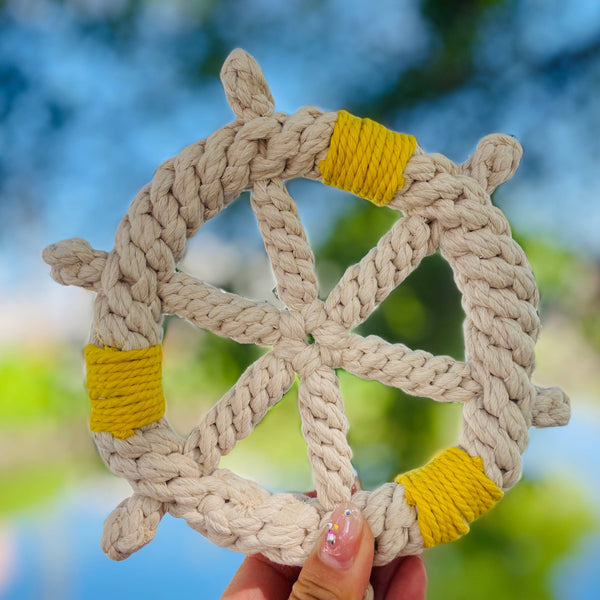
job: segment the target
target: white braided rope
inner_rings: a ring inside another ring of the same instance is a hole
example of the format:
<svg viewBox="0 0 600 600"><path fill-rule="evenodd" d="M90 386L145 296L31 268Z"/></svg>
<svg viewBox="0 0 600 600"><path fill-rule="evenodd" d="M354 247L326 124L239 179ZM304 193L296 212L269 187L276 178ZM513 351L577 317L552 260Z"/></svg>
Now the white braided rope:
<svg viewBox="0 0 600 600"><path fill-rule="evenodd" d="M359 263L350 267L323 303L318 298L313 256L294 203L281 181L299 176L320 180L318 164L326 155L336 116L308 106L291 115L273 112L274 103L261 70L251 57L239 49L230 54L222 70L222 82L237 119L159 166L152 181L137 194L117 230L114 249L109 254L92 249L83 239L68 240L46 248L44 255L57 282L85 287L97 292L91 343L127 350L153 346L162 340L162 314L178 314L196 325L238 341L274 347L246 370L234 387L219 400L184 441L163 419L139 429L124 441L104 432L93 435L101 455L113 472L129 480L135 494L120 504L106 521L101 547L113 559L123 559L151 540L164 513L179 517L217 544L248 554L259 552L278 563L302 565L335 505L350 498L354 475L346 436L348 427L334 369L340 367L365 379L375 379L415 395L465 403L459 444L470 454L483 457L486 475L505 491L518 481L529 426L565 425L570 415L568 399L558 388L542 389L531 384L535 343L539 329L537 287L523 251L512 239L506 218L490 202L491 191L514 174L522 152L516 140L499 134L484 137L470 161L458 166L444 156L416 151L405 169L406 184L388 205L404 214ZM451 267L463 296L466 363L351 332L438 246ZM189 238L245 189L252 189L252 204L286 310L232 295L175 270ZM255 483L218 468L219 459L243 439L292 385L295 371L300 376L299 407L318 498L295 494L270 494ZM375 565L384 565L400 555L422 553L423 545L414 507L407 505L402 484L386 483L373 492L359 491L351 497L365 515L377 542Z"/></svg>

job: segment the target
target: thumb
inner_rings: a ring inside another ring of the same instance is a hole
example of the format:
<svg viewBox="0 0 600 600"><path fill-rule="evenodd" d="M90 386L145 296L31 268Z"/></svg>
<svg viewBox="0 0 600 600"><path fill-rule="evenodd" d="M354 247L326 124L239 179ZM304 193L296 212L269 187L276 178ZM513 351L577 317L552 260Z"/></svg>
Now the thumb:
<svg viewBox="0 0 600 600"><path fill-rule="evenodd" d="M371 531L360 510L352 504L348 503L337 508L330 517L330 522L322 533L315 547L309 556L294 585L289 600L304 600L309 598L315 600L362 600L369 581L374 556L374 539Z"/></svg>

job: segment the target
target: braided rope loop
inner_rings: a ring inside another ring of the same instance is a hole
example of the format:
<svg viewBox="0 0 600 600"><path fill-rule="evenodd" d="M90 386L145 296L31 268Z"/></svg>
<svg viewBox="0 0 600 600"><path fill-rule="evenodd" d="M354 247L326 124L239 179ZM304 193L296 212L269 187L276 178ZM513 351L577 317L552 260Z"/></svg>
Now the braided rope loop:
<svg viewBox="0 0 600 600"><path fill-rule="evenodd" d="M127 479L135 492L106 519L101 548L112 558L122 560L151 540L164 513L181 518L216 544L290 565L303 564L336 504L350 498L354 475L347 436L348 426L335 368L421 396L464 403L459 448L450 448L429 464L373 491L357 491L351 499L363 512L378 544L373 563L377 566L467 533L467 524L490 508L521 476L521 456L527 444L529 426L566 425L570 412L568 397L558 388L541 389L531 383L539 325L537 288L531 269L503 214L491 204L490 193L516 171L522 150L512 137L495 133L482 139L470 160L460 165L439 154L425 154L412 137L394 133L372 121L306 107L291 115L274 112L274 102L260 68L250 55L236 49L227 60L220 76L236 119L159 166L152 181L138 192L117 230L113 251L101 252L79 238L51 245L42 254L57 281L96 291L91 341L85 352L88 363L87 381L92 407L91 429L99 452L114 473ZM159 384L163 314L176 314L196 325L237 341L273 347L244 372L235 385L214 404L184 440L163 419L164 399ZM421 262L438 249L450 265L463 298L466 362L352 333ZM326 299L319 299L314 258L294 202L282 181L303 176L335 185L402 213L399 219L360 262L350 266ZM244 191L252 190L251 202L284 308L227 293L175 270L190 237ZM299 409L318 496L268 492L255 483L218 467L220 459L245 438L291 386L297 373L300 379Z"/></svg>

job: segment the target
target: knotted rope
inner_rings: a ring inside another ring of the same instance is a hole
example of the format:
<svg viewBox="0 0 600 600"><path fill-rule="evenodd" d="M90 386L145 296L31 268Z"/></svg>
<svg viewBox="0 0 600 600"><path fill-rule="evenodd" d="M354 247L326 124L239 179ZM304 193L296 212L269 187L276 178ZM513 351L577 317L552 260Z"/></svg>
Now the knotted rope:
<svg viewBox="0 0 600 600"><path fill-rule="evenodd" d="M44 250L55 280L96 291L91 345L104 349L86 353L109 357L157 347L161 343L163 314L176 314L196 325L240 342L273 347L246 370L235 385L212 407L185 440L175 433L162 415L160 402L149 401L148 424L121 418L113 403L120 397L127 407L159 396L155 388L144 401L127 376L111 389L104 387L111 377L89 368L88 381L94 397L93 435L101 455L114 473L127 479L135 492L107 518L101 546L110 557L121 560L151 540L163 515L168 511L219 545L249 554L262 553L278 563L302 565L336 504L350 497L354 476L346 435L348 429L335 368L437 400L464 402L460 444L423 469L372 491L357 491L351 498L364 514L377 541L376 566L465 532L465 522L483 512L519 479L529 426L565 425L570 413L568 398L560 389L533 386L534 349L539 329L537 287L524 253L511 236L509 224L489 198L494 189L514 174L522 152L515 139L498 134L485 137L467 162L459 166L440 154L426 154L407 138L342 113L326 113L308 106L291 115L274 112L274 103L261 70L249 55L236 49L223 66L222 82L237 119L159 166L152 181L139 192L117 230L112 252L95 251L83 239L66 240ZM359 263L350 266L326 299L320 301L313 256L293 201L282 181L297 177L328 180L401 212L402 216ZM438 249L451 266L463 297L466 362L351 333L422 261ZM273 268L284 310L225 292L175 270L189 238L245 189L252 189L251 203ZM296 371L300 376L299 407L318 498L295 494L271 494L256 484L218 467L220 458L245 437L292 385ZM331 142L337 128L341 142Z"/></svg>

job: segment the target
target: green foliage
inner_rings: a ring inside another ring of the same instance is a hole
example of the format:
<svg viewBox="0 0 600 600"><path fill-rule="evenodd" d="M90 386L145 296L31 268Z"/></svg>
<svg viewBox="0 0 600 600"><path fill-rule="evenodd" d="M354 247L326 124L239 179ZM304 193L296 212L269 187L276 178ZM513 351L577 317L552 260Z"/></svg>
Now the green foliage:
<svg viewBox="0 0 600 600"><path fill-rule="evenodd" d="M350 422L349 441L353 449L355 465L364 488L371 489L378 487L382 482L391 480L397 474L424 464L438 451L456 442L460 415L460 406L451 404L438 404L429 399L413 397L374 381L364 381L339 369L340 384L346 412Z"/></svg>
<svg viewBox="0 0 600 600"><path fill-rule="evenodd" d="M81 357L64 347L39 349L34 352L23 349L6 352L0 355L0 422L6 425L29 423L42 420L55 420L66 419L84 414L87 409L86 393L83 384L83 375L81 368ZM81 378L73 377L74 373L81 372Z"/></svg>
<svg viewBox="0 0 600 600"><path fill-rule="evenodd" d="M489 513L471 525L470 533L458 541L429 550L426 555L429 579L429 597L447 600L461 600L466 597L490 600L514 597L541 600L550 600L554 597L551 588L554 567L564 557L574 550L583 537L599 525L592 517L592 507L583 499L578 491L561 480L523 480Z"/></svg>
<svg viewBox="0 0 600 600"><path fill-rule="evenodd" d="M517 236L518 241L526 252L540 290L542 310L554 310L565 315L594 349L600 350L600 295L598 283L600 279L600 262L592 257L584 257L573 251L563 247L554 240L541 238L521 238Z"/></svg>
<svg viewBox="0 0 600 600"><path fill-rule="evenodd" d="M581 256L562 247L553 240L538 238L523 238L518 235L514 236L523 248L531 265L542 295L542 300L555 303L559 301L563 303L570 298L576 288L580 293L586 288L585 281L589 276L589 266Z"/></svg>
<svg viewBox="0 0 600 600"><path fill-rule="evenodd" d="M72 466L58 463L48 464L44 463L37 465L17 465L8 469L0 470L0 488L2 492L0 496L0 515L25 511L29 508L49 499L64 486Z"/></svg>
<svg viewBox="0 0 600 600"><path fill-rule="evenodd" d="M170 324L164 339L165 357L163 369L165 395L169 398L175 398L177 402L197 402L203 398L212 398L211 402L222 395L229 387L233 386L243 371L265 351L255 345L243 345L226 338L221 337L208 331L199 331L186 323L174 322L173 318L169 318Z"/></svg>
<svg viewBox="0 0 600 600"><path fill-rule="evenodd" d="M293 490L304 492L314 489L307 453L306 444L301 432L301 422L297 406L298 388L298 380L294 384L277 405L269 410L266 416L255 428L249 437L238 443L232 453L221 461L221 466L227 468L259 482L272 491Z"/></svg>

